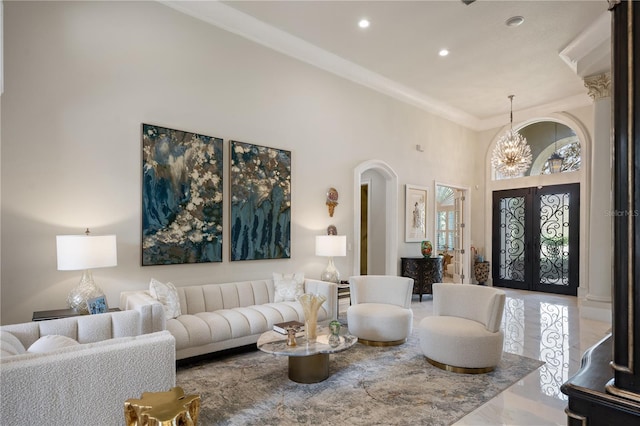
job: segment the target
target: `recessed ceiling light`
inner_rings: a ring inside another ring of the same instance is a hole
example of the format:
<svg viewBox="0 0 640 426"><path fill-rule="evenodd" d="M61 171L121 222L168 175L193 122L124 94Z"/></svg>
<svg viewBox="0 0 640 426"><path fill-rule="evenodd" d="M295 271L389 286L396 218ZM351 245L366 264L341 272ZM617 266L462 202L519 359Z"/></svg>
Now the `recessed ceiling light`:
<svg viewBox="0 0 640 426"><path fill-rule="evenodd" d="M358 26L361 28L368 28L370 25L370 21L366 19L362 19L358 22Z"/></svg>
<svg viewBox="0 0 640 426"><path fill-rule="evenodd" d="M524 21L524 17L520 16L515 16L511 17L505 21L505 24L510 27L515 27L521 25Z"/></svg>
<svg viewBox="0 0 640 426"><path fill-rule="evenodd" d="M442 56L443 57L448 55L449 53L450 52L446 49L441 49L439 52L439 56Z"/></svg>

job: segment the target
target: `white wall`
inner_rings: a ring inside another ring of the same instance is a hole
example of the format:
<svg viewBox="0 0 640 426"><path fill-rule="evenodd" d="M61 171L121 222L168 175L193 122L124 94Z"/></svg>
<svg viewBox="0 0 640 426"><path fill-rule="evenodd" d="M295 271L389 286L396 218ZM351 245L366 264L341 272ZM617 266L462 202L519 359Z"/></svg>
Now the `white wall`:
<svg viewBox="0 0 640 426"><path fill-rule="evenodd" d="M118 267L94 270L94 276L114 307L122 290L146 288L151 277L181 285L269 278L272 272L304 271L307 276L318 278L327 261L314 255L314 237L332 223L352 241L353 168L368 159L382 159L399 174L400 195L406 183L432 187L434 179L469 186L474 182L474 132L275 52L153 2L8 2L4 3L5 91L1 98L2 146L1 324L28 321L35 310L64 308L67 292L78 283L80 272L56 271L55 235L81 232L89 226L95 234L114 233L118 236ZM145 122L224 138L228 165L228 139L292 150L292 257L288 260L229 262L228 217L226 215L223 263L140 267L141 159L140 123ZM398 223L399 257L418 253L418 243L404 244L404 223ZM324 204L326 190L333 185L341 194L333 219ZM352 271L351 254L334 260L340 271ZM404 217L404 197L399 197L399 218ZM416 152L415 144L422 144L426 152Z"/></svg>

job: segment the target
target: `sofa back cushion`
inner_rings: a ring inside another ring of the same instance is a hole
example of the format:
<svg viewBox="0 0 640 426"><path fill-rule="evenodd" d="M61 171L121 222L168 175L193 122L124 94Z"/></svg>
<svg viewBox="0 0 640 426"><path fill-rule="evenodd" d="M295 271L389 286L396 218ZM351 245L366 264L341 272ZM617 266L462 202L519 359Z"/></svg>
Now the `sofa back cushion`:
<svg viewBox="0 0 640 426"><path fill-rule="evenodd" d="M274 299L274 285L273 280L259 280L255 281L245 281L241 282L192 286L177 287L178 294L180 301L181 310L183 314L196 314L202 312L211 312L223 309L229 309L271 303Z"/></svg>
<svg viewBox="0 0 640 426"><path fill-rule="evenodd" d="M68 337L82 343L90 343L113 338L133 336L142 334L140 313L134 310L123 311L92 315L87 315L51 320L1 326L1 330L6 331L17 337L25 348L29 347L42 336L49 335L59 335Z"/></svg>

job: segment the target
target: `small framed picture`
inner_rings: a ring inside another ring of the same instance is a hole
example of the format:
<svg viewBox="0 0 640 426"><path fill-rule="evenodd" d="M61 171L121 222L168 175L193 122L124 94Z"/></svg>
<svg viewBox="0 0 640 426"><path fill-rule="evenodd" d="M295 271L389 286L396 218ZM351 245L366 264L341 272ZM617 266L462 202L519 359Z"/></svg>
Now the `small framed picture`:
<svg viewBox="0 0 640 426"><path fill-rule="evenodd" d="M88 298L87 303L89 314L97 314L104 313L108 312L108 306L106 301L106 297L103 295L98 297L89 299Z"/></svg>
<svg viewBox="0 0 640 426"><path fill-rule="evenodd" d="M426 187L407 184L405 198L405 242L419 242L426 240L427 232L427 199L428 191Z"/></svg>

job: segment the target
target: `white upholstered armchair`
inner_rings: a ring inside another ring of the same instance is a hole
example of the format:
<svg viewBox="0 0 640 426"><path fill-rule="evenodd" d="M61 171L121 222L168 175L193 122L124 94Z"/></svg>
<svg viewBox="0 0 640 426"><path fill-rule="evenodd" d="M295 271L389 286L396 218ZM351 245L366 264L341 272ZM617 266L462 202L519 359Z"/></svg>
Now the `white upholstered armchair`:
<svg viewBox="0 0 640 426"><path fill-rule="evenodd" d="M360 343L375 346L385 346L398 345L404 343L412 330L413 313L410 307L413 287L413 279L405 277L376 275L350 277L351 306L347 310L347 319L349 332L358 337Z"/></svg>
<svg viewBox="0 0 640 426"><path fill-rule="evenodd" d="M445 370L463 373L483 373L492 371L501 359L504 336L501 325L506 296L504 291L491 287L467 284L452 284L434 283L433 288L433 316L424 318L417 327L421 348L430 363Z"/></svg>

